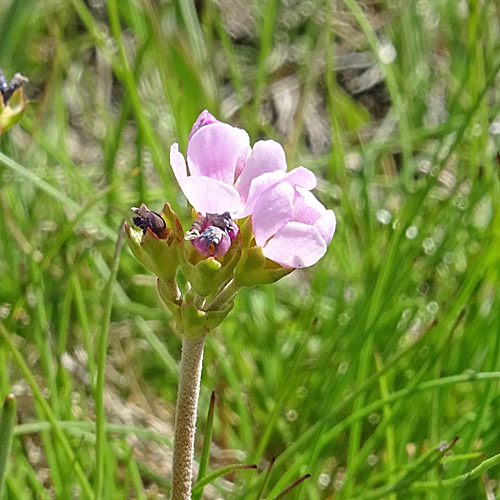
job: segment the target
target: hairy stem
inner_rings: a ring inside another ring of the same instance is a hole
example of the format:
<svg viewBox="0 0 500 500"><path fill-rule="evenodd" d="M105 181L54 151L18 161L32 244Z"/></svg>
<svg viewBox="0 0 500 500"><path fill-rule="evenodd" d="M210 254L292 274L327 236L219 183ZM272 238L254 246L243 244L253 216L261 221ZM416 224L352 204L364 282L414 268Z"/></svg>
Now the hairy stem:
<svg viewBox="0 0 500 500"><path fill-rule="evenodd" d="M191 500L192 476L192 471L197 412L205 337L192 339L183 337L179 385L176 411L173 460L172 500Z"/></svg>
<svg viewBox="0 0 500 500"><path fill-rule="evenodd" d="M220 291L209 305L205 309L205 311L214 311L218 310L225 305L231 300L233 299L241 287L241 286L234 278Z"/></svg>

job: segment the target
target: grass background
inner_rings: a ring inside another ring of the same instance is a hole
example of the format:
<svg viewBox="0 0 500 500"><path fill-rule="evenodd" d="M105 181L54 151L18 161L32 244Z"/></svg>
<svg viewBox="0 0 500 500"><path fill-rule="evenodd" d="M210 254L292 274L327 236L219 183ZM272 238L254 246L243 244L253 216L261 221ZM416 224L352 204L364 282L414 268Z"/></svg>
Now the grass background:
<svg viewBox="0 0 500 500"><path fill-rule="evenodd" d="M13 0L0 5L0 65L9 78L17 70L31 79L24 91L32 101L20 125L0 137L0 305L0 397L13 391L19 403L3 499L93 499L164 498L169 489L169 447L180 347L168 312L161 308L153 280L124 247L119 262L113 258L118 229L129 208L144 202L157 211L169 200L188 228L191 214L171 174L167 151L176 140L185 148L190 127L200 111L207 108L219 118L249 130L253 141L268 136L284 143L290 169L304 163L321 179L315 194L338 215L338 230L326 256L313 268L296 272L274 285L240 291L234 311L207 342L198 427L203 430L211 391L217 392L210 470L235 462L259 463L259 471L235 471L206 491L207 496L240 499L272 498L303 474L312 474L288 498L476 500L496 498L500 467L500 413L499 206L498 178L500 33L498 4L493 0L380 1L260 0L249 2L114 0L107 1ZM102 425L105 410L111 433L96 433L95 418ZM265 470L273 456L278 457L266 484ZM106 384L96 383L106 361Z"/></svg>

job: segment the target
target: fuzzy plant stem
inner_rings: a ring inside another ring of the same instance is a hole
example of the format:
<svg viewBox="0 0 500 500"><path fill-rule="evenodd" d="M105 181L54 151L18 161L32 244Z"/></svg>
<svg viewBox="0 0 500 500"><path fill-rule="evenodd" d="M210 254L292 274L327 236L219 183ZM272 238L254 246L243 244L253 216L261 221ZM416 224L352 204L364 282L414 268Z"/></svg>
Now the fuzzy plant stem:
<svg viewBox="0 0 500 500"><path fill-rule="evenodd" d="M191 500L193 456L198 402L200 387L205 336L193 339L183 336L182 351L175 423L173 462L172 496L170 500Z"/></svg>
<svg viewBox="0 0 500 500"><path fill-rule="evenodd" d="M218 310L230 301L234 299L241 286L234 278L220 291L209 305L204 309L207 311L214 311Z"/></svg>

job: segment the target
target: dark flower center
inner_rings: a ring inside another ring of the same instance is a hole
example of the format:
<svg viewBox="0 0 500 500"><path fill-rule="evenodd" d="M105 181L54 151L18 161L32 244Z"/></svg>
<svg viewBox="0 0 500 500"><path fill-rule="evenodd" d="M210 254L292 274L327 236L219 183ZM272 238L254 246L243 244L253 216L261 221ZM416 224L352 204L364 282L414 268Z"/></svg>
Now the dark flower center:
<svg viewBox="0 0 500 500"><path fill-rule="evenodd" d="M222 214L213 214L207 213L205 217L199 213L190 230L186 232L185 239L189 241L196 241L204 246L207 252L212 255L215 254L218 246L224 237L228 237L231 244L239 230L237 225L232 219L228 211Z"/></svg>

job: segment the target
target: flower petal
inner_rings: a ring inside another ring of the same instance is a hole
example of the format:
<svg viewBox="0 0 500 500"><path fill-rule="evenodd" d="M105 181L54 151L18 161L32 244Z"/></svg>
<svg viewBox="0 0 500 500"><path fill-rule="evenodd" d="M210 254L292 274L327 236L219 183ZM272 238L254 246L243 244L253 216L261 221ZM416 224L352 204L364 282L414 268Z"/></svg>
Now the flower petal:
<svg viewBox="0 0 500 500"><path fill-rule="evenodd" d="M277 171L265 173L253 179L251 182L246 203L243 202L238 213L237 218L242 218L250 215L253 211L254 207L260 196L265 190L279 183L283 179L284 173L280 170Z"/></svg>
<svg viewBox="0 0 500 500"><path fill-rule="evenodd" d="M204 176L233 185L237 166L244 162L250 150L249 137L246 131L218 121L204 126L194 133L188 143L187 152L187 160L191 176Z"/></svg>
<svg viewBox="0 0 500 500"><path fill-rule="evenodd" d="M322 216L326 209L316 198L311 192L296 185L295 190L294 209L291 219L295 221L307 224L312 225Z"/></svg>
<svg viewBox="0 0 500 500"><path fill-rule="evenodd" d="M252 181L265 173L276 171L280 171L285 172L287 168L285 153L283 147L275 141L270 140L259 141L255 144L249 157L242 171L235 184L235 188L239 191L242 202L246 203Z"/></svg>
<svg viewBox="0 0 500 500"><path fill-rule="evenodd" d="M171 147L170 152L170 163L172 167L175 176L180 186L182 182L187 176L187 167L186 162L183 155L178 150L179 146L178 143L174 143Z"/></svg>
<svg viewBox="0 0 500 500"><path fill-rule="evenodd" d="M216 123L218 120L206 110L205 110L200 113L200 114L193 125L189 137L189 141L195 133L202 127L206 125L208 125L212 123Z"/></svg>
<svg viewBox="0 0 500 500"><path fill-rule="evenodd" d="M194 209L204 215L208 213L222 214L227 211L233 215L237 212L239 205L239 194L233 187L223 182L206 177L191 177L184 178L181 187L182 191Z"/></svg>
<svg viewBox="0 0 500 500"><path fill-rule="evenodd" d="M315 174L311 171L305 167L301 166L294 169L287 173L283 180L290 183L293 187L298 186L308 190L314 189L317 185L317 180Z"/></svg>
<svg viewBox="0 0 500 500"><path fill-rule="evenodd" d="M336 217L333 210L326 210L322 216L315 222L314 227L316 227L325 241L327 246L331 241L335 232L336 226Z"/></svg>
<svg viewBox="0 0 500 500"><path fill-rule="evenodd" d="M264 191L260 196L252 214L252 225L257 245L264 246L267 240L272 236L285 224L290 220L293 211L294 189L290 184L284 182Z"/></svg>
<svg viewBox="0 0 500 500"><path fill-rule="evenodd" d="M328 246L333 236L336 226L336 220L334 212L325 208L316 198L312 193L298 186L295 188L296 192L294 203L294 210L291 219L295 221L313 225L317 228Z"/></svg>
<svg viewBox="0 0 500 500"><path fill-rule="evenodd" d="M275 261L284 267L293 268L301 268L308 267L316 263L326 252L327 246L323 238L315 227L298 222L293 221L284 225L268 243L263 248L264 255L271 260Z"/></svg>

